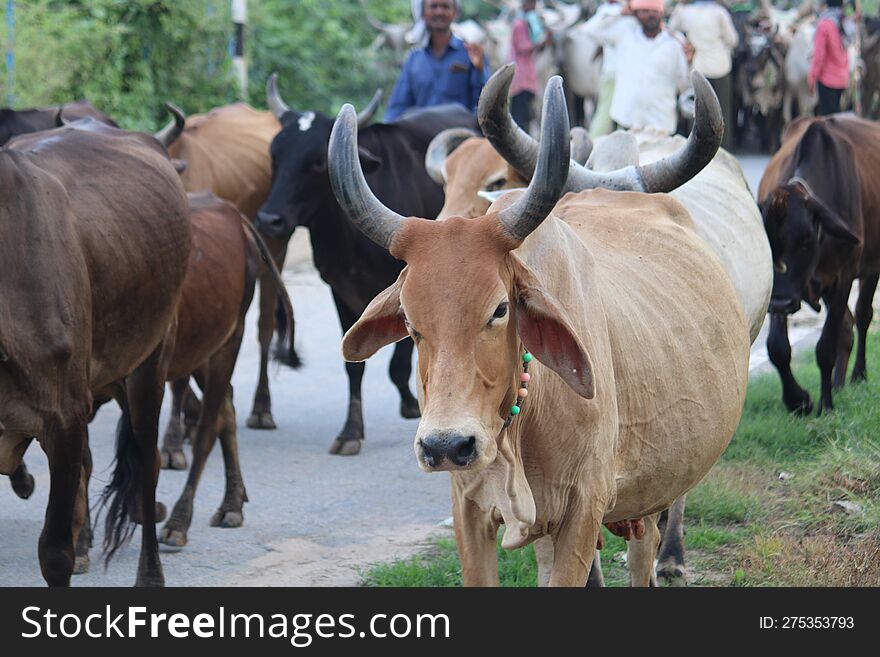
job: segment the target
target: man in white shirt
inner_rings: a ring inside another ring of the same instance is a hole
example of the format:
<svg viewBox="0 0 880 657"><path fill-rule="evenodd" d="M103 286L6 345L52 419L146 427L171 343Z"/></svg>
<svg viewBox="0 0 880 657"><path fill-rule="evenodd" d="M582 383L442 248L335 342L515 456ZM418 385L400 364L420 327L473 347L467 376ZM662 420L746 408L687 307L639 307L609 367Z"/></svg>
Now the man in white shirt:
<svg viewBox="0 0 880 657"><path fill-rule="evenodd" d="M616 29L610 26L594 35L600 43L612 45L616 51L616 79L610 114L612 120L623 129L653 127L671 134L675 132L677 124L677 95L688 86L688 57L693 54L693 48L663 26L663 0L631 0L628 7L621 12L621 16L634 15L638 24L632 29Z"/></svg>
<svg viewBox="0 0 880 657"><path fill-rule="evenodd" d="M669 29L681 31L695 48L693 66L706 76L719 98L725 125L725 129L722 146L729 150L732 142L731 100L732 92L731 85L732 51L738 43L739 39L729 12L714 0L696 0L690 4L678 5L672 13L669 23Z"/></svg>
<svg viewBox="0 0 880 657"><path fill-rule="evenodd" d="M613 128L610 112L614 91L616 75L616 54L614 45L609 41L610 31L621 35L638 29L638 23L632 15L623 15L626 4L617 0L607 0L583 26L583 31L594 38L599 34L607 33L603 40L602 57L603 57L600 75L600 87L597 105L590 122L589 131L590 136L595 139L611 132Z"/></svg>

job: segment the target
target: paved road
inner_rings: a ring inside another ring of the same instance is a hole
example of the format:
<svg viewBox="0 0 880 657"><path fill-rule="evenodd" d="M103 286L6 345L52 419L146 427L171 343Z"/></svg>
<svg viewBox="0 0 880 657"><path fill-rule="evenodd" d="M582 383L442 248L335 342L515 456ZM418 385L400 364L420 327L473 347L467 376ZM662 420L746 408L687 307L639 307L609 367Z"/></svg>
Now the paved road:
<svg viewBox="0 0 880 657"><path fill-rule="evenodd" d="M327 449L343 423L347 400L347 381L339 352L341 334L329 291L311 266L306 235L295 235L294 260L285 270L285 279L296 308L298 344L306 364L297 372L275 368L271 380L277 431L252 431L243 426L254 390L258 364L255 308L248 318L248 329L233 381L239 418L239 441L244 475L250 501L245 507L245 525L238 529L209 528L208 522L223 494L222 460L217 449L209 461L198 493L188 546L180 552L161 555L168 585L275 584L353 584L362 565L409 553L450 515L448 476L444 474L426 475L418 469L411 445L417 421L399 418L397 393L386 375L391 350L387 347L369 362L364 380L364 405L367 439L362 455L351 458L327 455ZM0 586L43 585L35 554L49 487L45 456L33 446L25 458L37 481L37 491L29 501L18 500L4 480L0 484ZM109 478L117 409L107 404L89 428L96 467L90 491L94 501ZM93 548L91 573L73 579L76 586L133 584L139 543L138 537L104 570L98 563L98 548ZM162 471L157 497L170 507L182 489L186 473ZM741 159L752 189L756 189L767 158L751 155ZM763 354L761 337L754 353Z"/></svg>

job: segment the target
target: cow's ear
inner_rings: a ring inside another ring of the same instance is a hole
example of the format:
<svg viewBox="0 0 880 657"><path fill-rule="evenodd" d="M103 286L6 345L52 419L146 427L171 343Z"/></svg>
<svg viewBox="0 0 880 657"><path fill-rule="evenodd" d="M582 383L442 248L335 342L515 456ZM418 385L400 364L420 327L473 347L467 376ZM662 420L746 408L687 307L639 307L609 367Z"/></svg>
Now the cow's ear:
<svg viewBox="0 0 880 657"><path fill-rule="evenodd" d="M860 237L852 232L844 220L837 211L827 206L825 203L811 195L807 195L805 203L814 213L823 229L830 235L855 245L859 244L861 241Z"/></svg>
<svg viewBox="0 0 880 657"><path fill-rule="evenodd" d="M367 359L383 347L406 338L408 334L405 324L403 311L400 302L400 293L407 271L405 267L396 282L376 296L353 326L344 335L342 343L342 352L345 360L351 362L360 362Z"/></svg>
<svg viewBox="0 0 880 657"><path fill-rule="evenodd" d="M381 166L382 162L381 158L380 158L367 149L359 145L358 150L359 158L362 168L365 173L371 173L377 170Z"/></svg>
<svg viewBox="0 0 880 657"><path fill-rule="evenodd" d="M836 210L829 207L810 190L800 178L793 178L788 184L789 189L800 196L809 210L813 212L822 228L829 234L842 240L854 244L859 244L861 241L860 237L853 233L845 221Z"/></svg>
<svg viewBox="0 0 880 657"><path fill-rule="evenodd" d="M789 193L784 187L778 187L771 192L761 204L760 208L771 251L775 270L785 274L786 266L782 259L784 251L783 239L784 227L787 211Z"/></svg>
<svg viewBox="0 0 880 657"><path fill-rule="evenodd" d="M516 305L516 323L519 336L526 348L543 364L555 372L576 392L585 399L591 399L596 395L591 361L582 343L572 328L569 320L558 302L545 290L535 275L516 255L510 253L514 277L514 290Z"/></svg>

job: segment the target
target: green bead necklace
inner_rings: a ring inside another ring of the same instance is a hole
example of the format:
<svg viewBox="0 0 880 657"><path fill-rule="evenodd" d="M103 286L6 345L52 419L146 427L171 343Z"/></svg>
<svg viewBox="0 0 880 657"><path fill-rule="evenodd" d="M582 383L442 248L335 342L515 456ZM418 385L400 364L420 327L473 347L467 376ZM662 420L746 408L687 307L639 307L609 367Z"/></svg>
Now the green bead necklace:
<svg viewBox="0 0 880 657"><path fill-rule="evenodd" d="M511 423L514 417L520 414L522 409L522 405L528 393L528 387L530 379L529 368L529 363L532 361L533 357L527 350L522 356L522 362L523 372L520 376L520 387L517 392L517 396L515 404L511 408L508 417L505 421L503 428L507 428Z"/></svg>

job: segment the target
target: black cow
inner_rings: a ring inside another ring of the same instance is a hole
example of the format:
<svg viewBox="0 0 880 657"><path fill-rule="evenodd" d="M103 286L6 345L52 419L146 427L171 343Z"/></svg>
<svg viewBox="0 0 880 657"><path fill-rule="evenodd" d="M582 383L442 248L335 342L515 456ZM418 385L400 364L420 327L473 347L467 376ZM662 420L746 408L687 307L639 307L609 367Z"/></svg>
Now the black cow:
<svg viewBox="0 0 880 657"><path fill-rule="evenodd" d="M334 119L317 112L302 112L289 108L279 96L274 74L267 83L267 102L283 126L271 145L273 188L255 223L265 237L288 240L297 226L306 226L309 230L315 265L323 279L331 288L343 331L347 331L359 317L369 302L396 279L404 265L366 237L352 224L338 204L330 186L326 156ZM428 145L436 134L448 128L461 127L477 130L476 117L460 106L439 106L409 113L392 123L366 126L359 134L361 162L369 185L383 203L405 216L435 217L443 205L443 189L428 176L424 162ZM350 397L347 421L329 451L334 454L351 455L360 451L364 435L361 399L361 382L364 370L364 363L346 363ZM390 376L401 395L401 415L406 418L419 417L418 403L408 387L412 366L412 342L407 339L396 345L390 366Z"/></svg>
<svg viewBox="0 0 880 657"><path fill-rule="evenodd" d="M770 308L771 324L767 345L770 359L780 372L783 382L783 399L790 410L809 413L812 408L809 394L799 386L790 372L790 348L786 331L787 316L797 311L805 300L818 311L820 299L826 304L827 316L816 350L822 380L818 413L832 410L832 389L844 384L852 339L847 302L854 279L860 279L860 293L855 315L859 341L852 381L866 378L865 342L873 311L872 301L880 273L880 192L875 184L880 174L880 125L851 115L836 115L829 117L799 120L787 133L785 143L769 164L759 192L763 217L776 267Z"/></svg>
<svg viewBox="0 0 880 657"><path fill-rule="evenodd" d="M96 109L91 103L85 100L80 100L53 107L21 110L15 110L7 108L0 108L0 145L4 144L13 137L18 135L56 128L62 118L65 121L74 121L89 116L111 126L118 127L116 123L105 114Z"/></svg>

